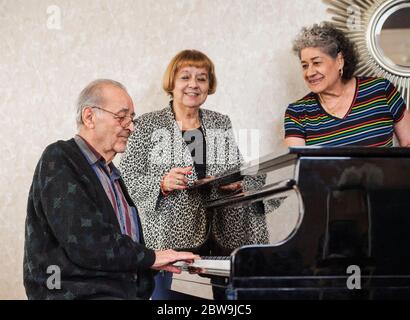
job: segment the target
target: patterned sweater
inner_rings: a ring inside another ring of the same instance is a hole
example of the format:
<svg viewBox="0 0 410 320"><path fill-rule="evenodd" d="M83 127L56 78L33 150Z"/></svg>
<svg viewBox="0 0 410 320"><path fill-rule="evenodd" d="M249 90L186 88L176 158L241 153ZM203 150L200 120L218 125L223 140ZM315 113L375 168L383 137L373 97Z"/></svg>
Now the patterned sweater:
<svg viewBox="0 0 410 320"><path fill-rule="evenodd" d="M153 288L153 279L152 270L148 268L154 263L155 253L141 244L135 242L129 237L122 234L113 207L96 175L73 139L66 141L59 141L47 147L40 159L35 171L29 195L26 220L24 258L24 283L28 299L83 299L103 297L115 297L125 299L148 298ZM49 277L56 274L47 271L50 266L57 266L61 272L61 289L54 289L47 285ZM130 205L134 205L121 180L120 181L126 198Z"/></svg>
<svg viewBox="0 0 410 320"><path fill-rule="evenodd" d="M304 139L307 145L328 146L348 146L391 147L393 143L394 124L402 119L406 108L405 103L396 89L388 80L381 78L361 77L357 79L355 96L348 112L343 119L334 117L325 111L318 100L317 95L312 93L289 105L286 111L284 124L286 137L296 137Z"/></svg>

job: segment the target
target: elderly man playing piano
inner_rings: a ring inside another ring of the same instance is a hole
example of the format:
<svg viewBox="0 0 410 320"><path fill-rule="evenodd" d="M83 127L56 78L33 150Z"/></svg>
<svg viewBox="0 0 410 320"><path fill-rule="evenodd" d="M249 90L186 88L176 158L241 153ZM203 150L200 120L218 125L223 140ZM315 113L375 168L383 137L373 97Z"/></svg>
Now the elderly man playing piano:
<svg viewBox="0 0 410 320"><path fill-rule="evenodd" d="M188 262L193 261L197 256L188 252L177 252L173 250L155 251L144 246L144 240L136 207L131 199L117 170L112 161L116 154L124 152L129 136L134 129L134 107L131 98L122 84L114 81L101 79L91 83L80 94L77 106L77 121L79 132L74 138L67 141L59 141L48 146L42 155L35 171L29 195L26 223L24 261L24 283L28 299L126 299L149 298L153 290L153 270L181 271L171 264L181 260Z"/></svg>

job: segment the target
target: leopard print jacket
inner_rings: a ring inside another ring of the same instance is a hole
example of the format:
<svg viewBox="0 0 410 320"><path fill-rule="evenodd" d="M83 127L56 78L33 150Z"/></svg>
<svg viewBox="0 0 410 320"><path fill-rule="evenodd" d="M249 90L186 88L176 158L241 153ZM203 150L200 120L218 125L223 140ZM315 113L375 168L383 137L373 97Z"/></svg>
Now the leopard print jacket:
<svg viewBox="0 0 410 320"><path fill-rule="evenodd" d="M148 113L139 117L135 126L135 130L129 139L127 149L121 159L119 167L125 183L132 198L136 204L141 218L146 245L153 249L167 249L196 248L202 245L207 236L207 213L204 206L205 201L223 196L220 190L212 190L207 194L197 188L175 191L167 196L163 196L160 190L160 180L171 168L178 167L193 166L192 174L187 176L189 187L197 180L197 176L190 151L182 136L171 107L169 106L161 110ZM213 237L215 241L225 248L233 249L246 244L266 243L268 235L266 228L265 217L257 208L247 207L222 209L214 215L211 222ZM242 164L242 159L234 139L231 122L228 116L210 110L200 109L200 117L206 143L206 175L211 176L217 175L227 171L237 169ZM252 189L252 183L246 183L244 189Z"/></svg>

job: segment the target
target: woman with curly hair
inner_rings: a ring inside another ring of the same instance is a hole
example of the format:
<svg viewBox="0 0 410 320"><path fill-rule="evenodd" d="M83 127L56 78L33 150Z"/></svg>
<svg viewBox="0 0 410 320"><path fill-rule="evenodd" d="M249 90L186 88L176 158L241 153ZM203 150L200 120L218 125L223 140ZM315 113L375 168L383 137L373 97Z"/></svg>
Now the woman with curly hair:
<svg viewBox="0 0 410 320"><path fill-rule="evenodd" d="M410 146L410 117L405 104L398 91L388 80L381 78L354 76L358 60L357 50L354 45L343 32L334 27L330 22L303 28L295 40L293 46L293 51L299 56L305 81L311 92L301 99L289 105L285 114L285 142L289 147L310 145L325 146L348 146L389 147L393 146L393 132L402 146Z"/></svg>

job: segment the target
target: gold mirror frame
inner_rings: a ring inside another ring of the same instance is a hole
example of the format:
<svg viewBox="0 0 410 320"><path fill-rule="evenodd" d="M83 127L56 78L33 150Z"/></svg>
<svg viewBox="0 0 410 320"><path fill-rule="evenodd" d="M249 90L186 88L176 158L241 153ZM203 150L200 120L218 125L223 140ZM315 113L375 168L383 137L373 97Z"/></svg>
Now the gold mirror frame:
<svg viewBox="0 0 410 320"><path fill-rule="evenodd" d="M359 53L359 62L356 74L369 76L384 77L393 83L401 93L405 101L408 109L410 106L410 67L406 67L394 64L385 56L383 51L380 46L380 33L384 23L388 17L404 7L410 7L410 0L323 0L329 6L328 11L332 17L332 23L338 28L344 31L351 40L356 43Z"/></svg>

